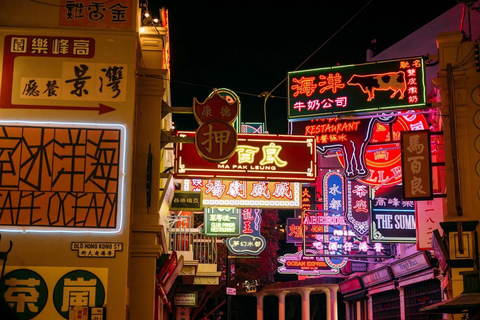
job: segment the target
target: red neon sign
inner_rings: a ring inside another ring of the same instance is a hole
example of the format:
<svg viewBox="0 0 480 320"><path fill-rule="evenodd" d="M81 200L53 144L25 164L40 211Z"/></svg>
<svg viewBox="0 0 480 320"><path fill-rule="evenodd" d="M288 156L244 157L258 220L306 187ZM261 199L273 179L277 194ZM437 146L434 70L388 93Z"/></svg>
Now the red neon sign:
<svg viewBox="0 0 480 320"><path fill-rule="evenodd" d="M205 160L198 153L193 143L177 143L176 148L175 171L175 178L229 179L246 180L298 181L300 182L315 181L317 174L317 157L315 140L312 136L288 135L238 134L238 144L234 153L228 160L216 163ZM179 132L179 135L187 136L193 136L195 132Z"/></svg>

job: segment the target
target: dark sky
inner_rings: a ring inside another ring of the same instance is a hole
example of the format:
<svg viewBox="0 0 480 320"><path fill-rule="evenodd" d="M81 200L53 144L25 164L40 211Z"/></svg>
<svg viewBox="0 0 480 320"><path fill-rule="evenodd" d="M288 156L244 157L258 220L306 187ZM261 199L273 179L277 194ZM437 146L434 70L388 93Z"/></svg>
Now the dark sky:
<svg viewBox="0 0 480 320"><path fill-rule="evenodd" d="M258 95L262 92L275 90L267 101L267 128L270 133L287 133L287 87L285 79L290 71L366 62L366 51L371 45L372 39L376 39L376 45L379 52L387 48L457 4L457 0L401 0L397 1L383 0L327 0L307 1L299 0L285 4L275 1L186 1L176 0L170 1L150 0L149 6L153 16L160 6L169 10L171 55L171 84L172 106L192 106L194 96L202 103L214 88L229 88L238 94L241 101L241 121L264 122L264 99ZM195 130L198 126L192 115L174 115L177 130Z"/></svg>

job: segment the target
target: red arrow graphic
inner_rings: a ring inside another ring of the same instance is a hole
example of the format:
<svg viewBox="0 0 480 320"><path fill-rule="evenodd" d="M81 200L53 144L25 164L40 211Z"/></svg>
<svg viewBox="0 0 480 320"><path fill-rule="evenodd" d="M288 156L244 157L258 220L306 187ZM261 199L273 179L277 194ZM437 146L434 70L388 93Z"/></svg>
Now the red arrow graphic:
<svg viewBox="0 0 480 320"><path fill-rule="evenodd" d="M116 109L112 107L99 103L99 107L88 107L66 106L50 106L28 105L0 105L0 108L4 108L27 109L32 109L39 110L43 109L56 110L83 111L98 111L99 115L110 112L115 111Z"/></svg>

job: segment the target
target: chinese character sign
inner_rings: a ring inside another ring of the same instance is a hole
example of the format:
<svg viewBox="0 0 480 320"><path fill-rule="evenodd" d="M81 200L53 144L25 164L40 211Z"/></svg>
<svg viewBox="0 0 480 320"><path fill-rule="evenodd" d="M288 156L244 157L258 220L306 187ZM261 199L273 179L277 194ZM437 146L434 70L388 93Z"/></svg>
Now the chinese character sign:
<svg viewBox="0 0 480 320"><path fill-rule="evenodd" d="M238 207L247 208L255 207L260 208L299 208L301 203L300 200L300 194L301 184L296 182L249 181L229 180L212 180L193 179L189 180L184 180L183 187L185 191L202 191L202 202L204 206Z"/></svg>
<svg viewBox="0 0 480 320"><path fill-rule="evenodd" d="M17 319L21 320L38 319L68 319L74 306L81 309L95 307L103 307L107 299L108 270L103 268L76 269L61 267L13 267L8 269L6 274L0 281L0 301L8 304L15 313ZM86 314L80 312L75 316L82 316L77 319L85 319Z"/></svg>
<svg viewBox="0 0 480 320"><path fill-rule="evenodd" d="M252 180L295 181L302 182L315 181L317 174L317 156L315 140L312 136L295 135L238 134L238 143L234 153L227 161L217 162L209 161L199 155L193 143L176 143L175 178L227 179ZM195 132L178 132L179 136L193 137ZM203 147L207 147L209 143L207 138ZM212 144L216 141L211 139Z"/></svg>
<svg viewBox="0 0 480 320"><path fill-rule="evenodd" d="M434 229L442 230L440 223L444 221L443 212L444 202L446 202L446 198L435 198L432 200L416 201L416 218L416 225L417 247L418 250L432 250L432 242L433 238L432 234Z"/></svg>
<svg viewBox="0 0 480 320"><path fill-rule="evenodd" d="M193 109L194 115L197 121L200 125L195 134L195 146L200 156L208 161L215 162L221 162L229 159L235 151L237 144L237 133L232 123L238 118L239 108L239 104L238 100L228 101L217 93L215 93L200 104L195 98Z"/></svg>
<svg viewBox="0 0 480 320"><path fill-rule="evenodd" d="M261 214L263 209L253 209L245 208L241 210L241 216L240 235L237 237L231 237L227 239L226 244L230 252L234 254L240 255L244 254L249 255L258 255L263 251L266 245L266 239L260 234L262 218Z"/></svg>
<svg viewBox="0 0 480 320"><path fill-rule="evenodd" d="M402 198L402 185L380 188L376 191L371 205L372 207L370 221L371 221L370 234L371 242L395 242L416 243L416 237L415 204L413 200L407 200Z"/></svg>
<svg viewBox="0 0 480 320"><path fill-rule="evenodd" d="M322 246L325 253L326 253L330 256L325 258L325 260L328 265L333 268L341 268L346 265L347 259L343 257L335 258L334 255L341 255L343 252L343 245L347 242L348 230L344 217L344 210L345 206L344 199L345 188L344 177L340 172L330 171L324 176L323 189L324 202L323 206L326 211L323 215L331 218L327 220L338 220L337 223L327 223L324 230L326 233L323 238L323 242Z"/></svg>
<svg viewBox="0 0 480 320"><path fill-rule="evenodd" d="M289 72L288 76L289 102L289 112L288 117L291 121L329 115L351 113L363 111L376 111L388 109L413 108L425 107L426 101L424 62L422 57L416 57L395 60L381 61L371 63Z"/></svg>
<svg viewBox="0 0 480 320"><path fill-rule="evenodd" d="M347 208L345 217L347 222L349 223L352 229L357 235L362 236L368 233L369 229L370 195L370 186L362 184L355 180L347 180Z"/></svg>
<svg viewBox="0 0 480 320"><path fill-rule="evenodd" d="M59 20L59 25L65 27L81 27L119 29L128 29L133 28L133 19L136 8L132 0L116 0L111 2L86 0L61 0Z"/></svg>
<svg viewBox="0 0 480 320"><path fill-rule="evenodd" d="M204 219L205 230L204 231L206 236L224 237L235 236L240 234L240 209L236 208L210 208L205 208Z"/></svg>
<svg viewBox="0 0 480 320"><path fill-rule="evenodd" d="M9 228L48 228L60 230L79 230L91 228L102 228L114 230L119 228L121 219L118 213L118 204L123 196L119 194L121 179L120 165L121 157L121 130L115 128L35 127L0 123L0 196L0 226Z"/></svg>
<svg viewBox="0 0 480 320"><path fill-rule="evenodd" d="M406 132L402 132L402 158L403 180L404 199L421 200L429 200L433 199L432 173L431 166L431 157L430 134L430 130L422 130L424 131Z"/></svg>

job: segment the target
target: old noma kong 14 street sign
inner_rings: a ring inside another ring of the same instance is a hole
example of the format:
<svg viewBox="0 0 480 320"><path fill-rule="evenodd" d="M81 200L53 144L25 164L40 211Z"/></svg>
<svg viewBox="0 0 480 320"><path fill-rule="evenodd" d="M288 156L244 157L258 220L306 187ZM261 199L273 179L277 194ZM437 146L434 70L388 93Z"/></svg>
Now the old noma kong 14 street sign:
<svg viewBox="0 0 480 320"><path fill-rule="evenodd" d="M234 153L229 159L221 162L208 161L199 155L194 145L190 143L176 143L175 178L191 178L255 180L290 181L315 181L317 174L317 156L315 138L310 136L284 135L238 134L238 143ZM194 132L178 132L180 136L192 137Z"/></svg>
<svg viewBox="0 0 480 320"><path fill-rule="evenodd" d="M288 119L292 121L338 114L343 114L391 109L421 108L426 105L425 67L423 57L415 57L394 60L380 61L362 64L339 66L290 72L288 74L289 106Z"/></svg>

